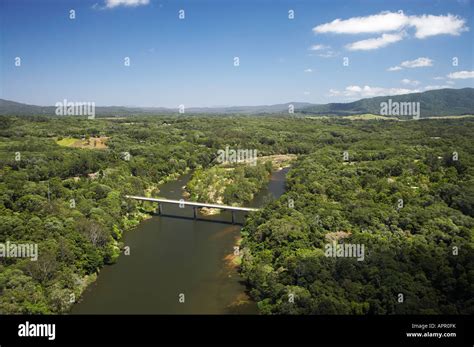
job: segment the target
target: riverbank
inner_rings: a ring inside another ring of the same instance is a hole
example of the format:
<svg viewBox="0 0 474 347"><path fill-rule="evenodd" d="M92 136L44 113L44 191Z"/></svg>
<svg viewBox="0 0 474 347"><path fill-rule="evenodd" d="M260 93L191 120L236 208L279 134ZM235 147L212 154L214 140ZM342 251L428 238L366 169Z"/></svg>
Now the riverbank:
<svg viewBox="0 0 474 347"><path fill-rule="evenodd" d="M256 166L249 163L230 164L226 163L217 165L207 169L201 170L196 170L188 184L185 188L186 193L185 197L190 200L217 204L225 204L235 206L241 206L253 200L255 195L267 184L272 172L279 171L290 166L293 161L297 159L297 156L293 154L280 154L276 155L264 156L258 158ZM211 208L201 208L200 213L207 216L216 215L223 211Z"/></svg>
<svg viewBox="0 0 474 347"><path fill-rule="evenodd" d="M124 233L123 243L130 251L130 255L121 254L116 264L104 267L95 281L88 286L80 300L71 310L70 314L247 314L258 314L256 304L250 298L239 271L239 257L232 256L240 241L240 226L224 224L219 221L230 219L230 214L224 211L222 216L210 216L203 220L196 221L191 218L192 210L187 208L181 209L177 206L170 205L165 207L171 217L153 215L139 224L132 233ZM261 190L249 204L252 207L260 207L269 193L277 197L284 191L284 171L273 172L270 182ZM160 195L169 199L178 199L182 197L183 188L190 178L189 174L160 186ZM179 293L185 293L186 303L181 303L177 300ZM242 221L243 215L237 217Z"/></svg>

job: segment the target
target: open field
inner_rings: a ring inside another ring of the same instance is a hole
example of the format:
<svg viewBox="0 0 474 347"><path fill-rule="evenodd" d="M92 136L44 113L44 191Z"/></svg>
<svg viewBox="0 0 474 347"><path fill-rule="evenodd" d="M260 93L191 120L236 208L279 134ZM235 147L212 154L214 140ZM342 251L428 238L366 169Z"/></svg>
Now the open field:
<svg viewBox="0 0 474 347"><path fill-rule="evenodd" d="M107 145L106 143L109 138L107 137L91 137L87 139L69 138L65 138L56 141L57 144L64 147L84 148L87 149L106 149Z"/></svg>
<svg viewBox="0 0 474 347"><path fill-rule="evenodd" d="M344 117L344 119L357 120L383 120L398 121L398 118L384 116L380 115L370 114L359 114L361 115L356 115L348 116Z"/></svg>

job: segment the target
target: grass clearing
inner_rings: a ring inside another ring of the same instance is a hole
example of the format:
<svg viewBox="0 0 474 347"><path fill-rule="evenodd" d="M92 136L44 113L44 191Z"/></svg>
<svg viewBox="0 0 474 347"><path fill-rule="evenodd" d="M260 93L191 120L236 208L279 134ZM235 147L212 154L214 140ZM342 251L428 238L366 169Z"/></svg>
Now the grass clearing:
<svg viewBox="0 0 474 347"><path fill-rule="evenodd" d="M64 138L60 140L57 140L56 143L61 146L70 147L77 141L80 141L80 139L70 138Z"/></svg>
<svg viewBox="0 0 474 347"><path fill-rule="evenodd" d="M110 138L101 136L103 137L91 137L87 139L69 138L64 138L60 140L56 140L56 143L61 146L68 147L80 148L95 149L107 149L106 141Z"/></svg>
<svg viewBox="0 0 474 347"><path fill-rule="evenodd" d="M380 115L370 114L362 114L358 115L355 115L344 117L345 119L356 120L385 120L398 121L398 119L394 117L388 117Z"/></svg>

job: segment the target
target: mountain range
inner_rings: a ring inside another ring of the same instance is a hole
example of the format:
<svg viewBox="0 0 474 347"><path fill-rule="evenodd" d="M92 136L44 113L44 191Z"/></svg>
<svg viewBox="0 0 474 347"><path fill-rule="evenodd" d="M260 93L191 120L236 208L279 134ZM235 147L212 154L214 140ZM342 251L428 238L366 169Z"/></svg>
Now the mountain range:
<svg viewBox="0 0 474 347"><path fill-rule="evenodd" d="M321 115L337 115L342 116L368 113L377 115L381 113L381 104L391 99L391 103L414 102L420 102L420 117L452 116L474 114L474 88L463 88L461 89L442 89L399 95L374 97L361 99L353 102L341 103L316 104L300 102L291 102L282 104L253 106L207 107L191 107L185 109L186 114L271 114L279 113L288 114L289 107L293 104L294 114ZM151 107L98 106L94 109L97 116L115 116L165 114L178 114L178 108ZM0 115L55 115L56 106L41 106L31 105L0 99Z"/></svg>

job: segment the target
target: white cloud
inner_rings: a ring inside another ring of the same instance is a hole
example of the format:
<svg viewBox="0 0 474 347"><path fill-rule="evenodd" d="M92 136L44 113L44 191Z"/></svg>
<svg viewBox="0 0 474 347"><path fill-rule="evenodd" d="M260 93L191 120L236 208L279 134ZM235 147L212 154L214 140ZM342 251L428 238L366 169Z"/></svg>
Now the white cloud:
<svg viewBox="0 0 474 347"><path fill-rule="evenodd" d="M429 85L425 87L424 86L424 90L431 90L440 89L451 88L451 86L449 85Z"/></svg>
<svg viewBox="0 0 474 347"><path fill-rule="evenodd" d="M325 45L319 44L315 45L313 45L308 49L312 51L317 51L329 49L330 47Z"/></svg>
<svg viewBox="0 0 474 347"><path fill-rule="evenodd" d="M112 8L120 6L134 7L142 5L147 5L149 4L149 0L105 0L105 6L108 8Z"/></svg>
<svg viewBox="0 0 474 347"><path fill-rule="evenodd" d="M314 71L310 68L306 69L303 71L307 73L311 73Z"/></svg>
<svg viewBox="0 0 474 347"><path fill-rule="evenodd" d="M388 68L388 71L396 71L400 70L404 68L409 68L428 67L433 66L433 60L429 58L425 57L421 57L414 60L410 60L402 62L399 66L396 66Z"/></svg>
<svg viewBox="0 0 474 347"><path fill-rule="evenodd" d="M415 37L421 39L432 36L447 34L456 36L461 34L463 32L469 30L465 25L465 20L456 16L449 14L445 16L441 15L440 16L430 15L425 15L419 16L410 16L410 25L415 27L416 29Z"/></svg>
<svg viewBox="0 0 474 347"><path fill-rule="evenodd" d="M441 76L437 76L432 78L435 80L444 80L445 78Z"/></svg>
<svg viewBox="0 0 474 347"><path fill-rule="evenodd" d="M416 86L420 84L420 82L416 80L412 80L408 79L404 78L406 79L402 79L401 82L406 85Z"/></svg>
<svg viewBox="0 0 474 347"><path fill-rule="evenodd" d="M455 83L455 81L449 80L445 82L447 83L445 84L454 85Z"/></svg>
<svg viewBox="0 0 474 347"><path fill-rule="evenodd" d="M393 66L395 67L390 67L386 70L389 71L396 71L401 70L403 69L399 66Z"/></svg>
<svg viewBox="0 0 474 347"><path fill-rule="evenodd" d="M398 95L417 92L421 91L417 89L397 88L390 88L376 87L352 85L347 87L341 91L333 89L330 89L330 96L342 96L350 98L362 98L379 96L394 95Z"/></svg>
<svg viewBox="0 0 474 347"><path fill-rule="evenodd" d="M407 23L407 17L401 12L382 12L378 14L364 17L354 17L346 20L336 19L329 23L319 25L313 28L313 32L318 33L356 34L365 33L377 33L401 30Z"/></svg>
<svg viewBox="0 0 474 347"><path fill-rule="evenodd" d="M345 46L349 50L372 50L384 47L392 43L402 40L404 35L401 33L397 34L384 34L377 38L372 38L364 40L354 42Z"/></svg>
<svg viewBox="0 0 474 347"><path fill-rule="evenodd" d="M337 34L367 34L380 33L385 34L378 38L372 38L355 42L346 46L350 50L360 49L365 50L375 49L387 46L388 44L399 41L403 39L403 33L410 28L415 30L415 38L422 39L438 35L452 35L456 36L470 29L466 25L466 20L460 17L451 14L443 15L432 15L428 14L408 16L401 11L395 12L385 11L377 14L361 17L354 17L347 19L336 19L330 22L319 25L313 28L313 32L316 34L332 33Z"/></svg>
<svg viewBox="0 0 474 347"><path fill-rule="evenodd" d="M325 58L328 58L333 57L337 55L337 53L332 50L331 51L331 46L329 46L321 44L315 44L317 45L312 45L309 49L310 51L319 52L321 52L317 54L317 56ZM311 56L313 56L313 54L308 54Z"/></svg>
<svg viewBox="0 0 474 347"><path fill-rule="evenodd" d="M310 95L310 92L308 91L304 91L303 94L306 95Z"/></svg>
<svg viewBox="0 0 474 347"><path fill-rule="evenodd" d="M427 67L432 66L433 60L432 60L429 58L423 57L421 57L414 60L409 61L405 61L400 64L401 67L408 68Z"/></svg>
<svg viewBox="0 0 474 347"><path fill-rule="evenodd" d="M452 73L451 73L447 75L448 78L453 79L465 79L474 78L474 71L460 71Z"/></svg>

